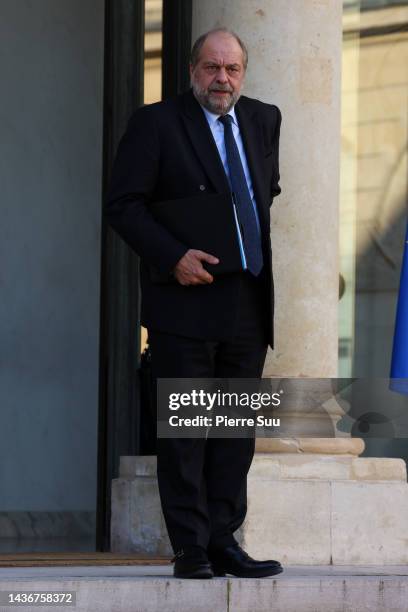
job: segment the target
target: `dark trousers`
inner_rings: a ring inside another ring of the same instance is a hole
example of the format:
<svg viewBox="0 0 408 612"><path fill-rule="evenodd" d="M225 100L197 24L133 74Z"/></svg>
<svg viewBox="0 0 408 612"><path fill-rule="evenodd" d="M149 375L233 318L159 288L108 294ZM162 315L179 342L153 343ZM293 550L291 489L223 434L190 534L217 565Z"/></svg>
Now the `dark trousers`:
<svg viewBox="0 0 408 612"><path fill-rule="evenodd" d="M243 523L247 509L247 475L254 455L255 439L251 438L179 438L175 439L157 438L157 469L159 489L163 512L171 544L175 552L188 546L197 545L207 548L223 547L236 543L232 533ZM210 378L214 377L235 378L261 378L268 345L262 287L262 278L256 279L246 272L243 275L238 307L237 331L233 339L227 342L208 341L149 330L153 376L157 378Z"/></svg>

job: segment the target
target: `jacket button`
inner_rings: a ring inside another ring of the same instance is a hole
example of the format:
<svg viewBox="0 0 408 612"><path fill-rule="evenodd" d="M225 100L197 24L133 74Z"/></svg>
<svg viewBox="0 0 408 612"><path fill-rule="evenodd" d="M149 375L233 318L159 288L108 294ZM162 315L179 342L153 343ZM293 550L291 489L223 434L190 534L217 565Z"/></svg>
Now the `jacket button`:
<svg viewBox="0 0 408 612"><path fill-rule="evenodd" d="M205 190L205 185L202 185L202 183L199 187L200 190L203 191Z"/></svg>

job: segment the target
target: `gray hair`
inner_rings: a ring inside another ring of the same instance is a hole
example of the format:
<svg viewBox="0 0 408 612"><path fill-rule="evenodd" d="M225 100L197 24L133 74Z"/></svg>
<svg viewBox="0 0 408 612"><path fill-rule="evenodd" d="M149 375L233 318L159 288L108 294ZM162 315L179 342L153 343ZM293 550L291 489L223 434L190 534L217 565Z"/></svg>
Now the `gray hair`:
<svg viewBox="0 0 408 612"><path fill-rule="evenodd" d="M193 68L197 65L202 47L206 40L208 36L217 33L223 33L228 34L234 38L235 38L241 48L243 55L243 61L244 69L248 68L247 67L248 61L248 51L246 46L238 35L233 31L225 27L219 27L210 30L201 35L195 42L192 48L190 58L190 62Z"/></svg>

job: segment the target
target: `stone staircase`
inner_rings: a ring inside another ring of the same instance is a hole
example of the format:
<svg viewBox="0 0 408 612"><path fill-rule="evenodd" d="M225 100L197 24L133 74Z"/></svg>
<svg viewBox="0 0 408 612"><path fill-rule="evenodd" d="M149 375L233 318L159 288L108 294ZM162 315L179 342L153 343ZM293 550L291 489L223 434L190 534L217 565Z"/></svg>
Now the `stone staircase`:
<svg viewBox="0 0 408 612"><path fill-rule="evenodd" d="M144 566L131 566L0 568L0 612L16 609L4 604L7 591L73 591L75 595L75 606L23 606L24 612L37 612L55 610L72 612L174 612L408 612L408 566L367 567L333 566L289 566L279 576L261 579L216 578L211 580L183 580L172 578L172 565Z"/></svg>

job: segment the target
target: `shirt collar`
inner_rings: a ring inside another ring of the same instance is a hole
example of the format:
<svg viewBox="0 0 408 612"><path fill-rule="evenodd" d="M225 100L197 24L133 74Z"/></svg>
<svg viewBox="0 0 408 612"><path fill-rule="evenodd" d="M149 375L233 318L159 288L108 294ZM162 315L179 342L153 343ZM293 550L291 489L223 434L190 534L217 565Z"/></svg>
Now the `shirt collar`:
<svg viewBox="0 0 408 612"><path fill-rule="evenodd" d="M221 115L219 114L215 114L209 111L203 106L200 104L201 108L202 108L208 122L210 126L213 126L218 119ZM237 125L237 120L235 112L235 106L233 106L228 113L232 118L234 123Z"/></svg>

